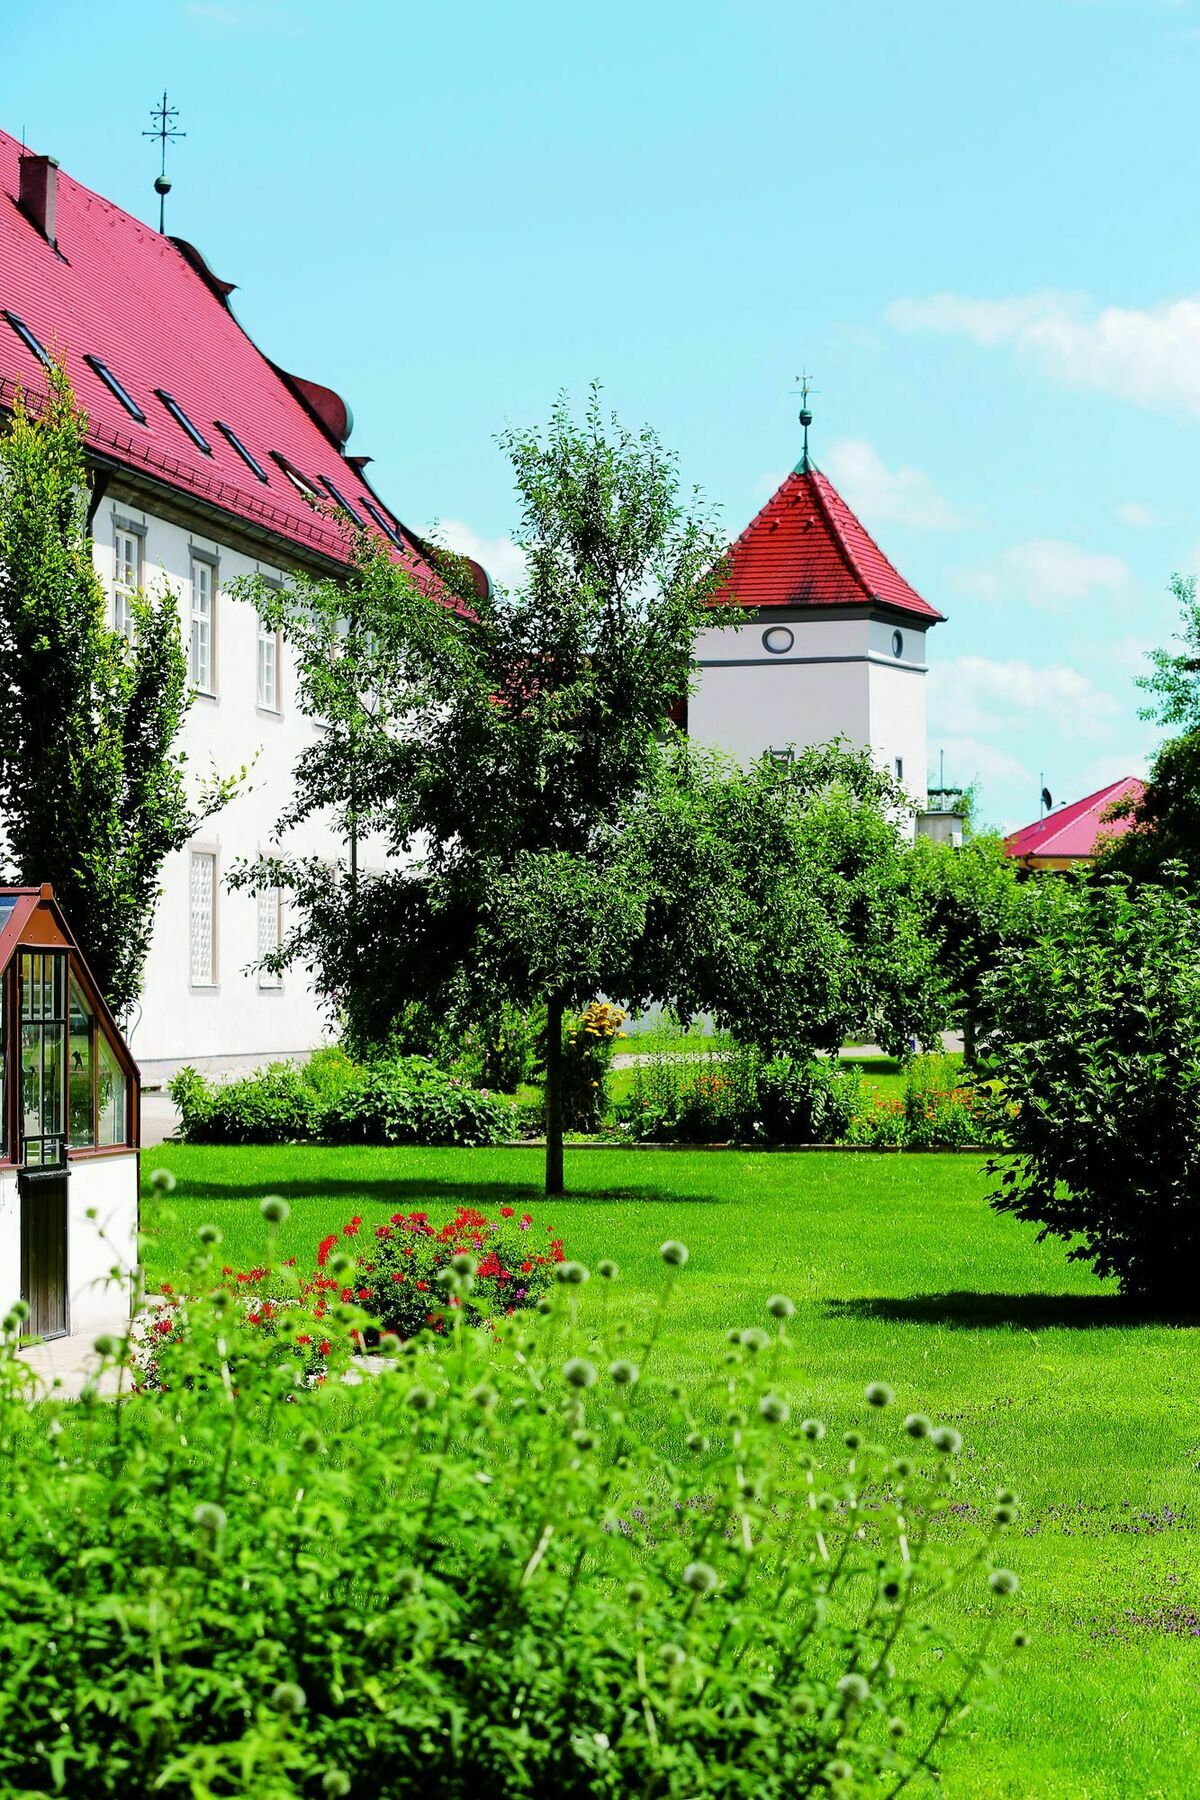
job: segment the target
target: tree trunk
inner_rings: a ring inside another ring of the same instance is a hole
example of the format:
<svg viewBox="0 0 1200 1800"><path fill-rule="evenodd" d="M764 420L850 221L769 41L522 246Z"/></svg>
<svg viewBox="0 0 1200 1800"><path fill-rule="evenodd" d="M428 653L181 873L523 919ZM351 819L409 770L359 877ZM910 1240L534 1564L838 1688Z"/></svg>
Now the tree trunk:
<svg viewBox="0 0 1200 1800"><path fill-rule="evenodd" d="M560 997L551 996L547 1003L546 1081L545 1086L546 1144L545 1193L548 1198L564 1193L562 1095L562 1030L564 1007Z"/></svg>
<svg viewBox="0 0 1200 1800"><path fill-rule="evenodd" d="M963 1020L964 1065L968 1068L974 1068L977 1058L977 1032L975 1016L972 1010L967 1010Z"/></svg>

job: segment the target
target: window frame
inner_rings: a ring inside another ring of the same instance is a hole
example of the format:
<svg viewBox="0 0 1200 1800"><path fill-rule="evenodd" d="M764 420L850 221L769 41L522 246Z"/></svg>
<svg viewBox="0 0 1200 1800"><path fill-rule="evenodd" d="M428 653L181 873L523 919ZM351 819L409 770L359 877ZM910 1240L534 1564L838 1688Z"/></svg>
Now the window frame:
<svg viewBox="0 0 1200 1800"><path fill-rule="evenodd" d="M145 524L121 515L114 510L112 514L113 536L112 628L129 643L134 639L132 614L127 611L123 621L121 615L121 603L126 602L130 594L142 592L144 587L145 555L147 528ZM136 546L136 580L131 585L118 575L119 559L118 539L127 536Z"/></svg>
<svg viewBox="0 0 1200 1800"><path fill-rule="evenodd" d="M321 504L323 497L318 486L284 455L276 450L270 450L269 455L270 459L275 462L300 496L310 503Z"/></svg>
<svg viewBox="0 0 1200 1800"><path fill-rule="evenodd" d="M260 615L256 613L256 711L276 719L282 716L282 634L278 629L267 626ZM272 646L274 673L274 702L264 699L262 681L263 657L264 647L269 641Z"/></svg>
<svg viewBox="0 0 1200 1800"><path fill-rule="evenodd" d="M36 359L48 370L53 366L49 354L24 319L8 308L3 308L1 313L14 333Z"/></svg>
<svg viewBox="0 0 1200 1800"><path fill-rule="evenodd" d="M165 390L158 388L153 391L168 413L179 426L195 447L210 458L213 454L212 446L186 413L178 401Z"/></svg>
<svg viewBox="0 0 1200 1800"><path fill-rule="evenodd" d="M219 845L204 843L190 845L188 865L188 936L189 942L188 987L192 993L212 994L219 991L220 984L218 923L219 919ZM210 866L210 901L209 932L210 946L208 980L197 980L195 973L195 924L193 908L193 884L195 863L206 859Z"/></svg>
<svg viewBox="0 0 1200 1800"><path fill-rule="evenodd" d="M190 544L188 638L188 676L193 691L200 697L214 700L218 697L217 668L219 558L218 553ZM208 619L208 686L202 686L196 677L194 653L197 624L203 622L197 612L197 585L196 576L198 568L206 568L209 574Z"/></svg>
<svg viewBox="0 0 1200 1800"><path fill-rule="evenodd" d="M361 502L365 510L395 548L403 552L408 552L409 548L400 535L399 528L390 524L380 507L369 498L364 497Z"/></svg>
<svg viewBox="0 0 1200 1800"><path fill-rule="evenodd" d="M279 949L283 940L283 890L277 886L272 888L259 890L256 894L256 974L258 991L264 993L281 993L284 985L283 975L263 968L260 961L263 953L262 937L263 905L264 900L273 900L274 916L274 949Z"/></svg>
<svg viewBox="0 0 1200 1800"><path fill-rule="evenodd" d="M261 483L269 486L269 474L240 437L229 425L219 420L214 420L214 426L224 437L236 453Z"/></svg>
<svg viewBox="0 0 1200 1800"><path fill-rule="evenodd" d="M144 426L148 424L147 416L141 407L128 391L120 380L103 359L91 353L85 353L83 359L134 420Z"/></svg>

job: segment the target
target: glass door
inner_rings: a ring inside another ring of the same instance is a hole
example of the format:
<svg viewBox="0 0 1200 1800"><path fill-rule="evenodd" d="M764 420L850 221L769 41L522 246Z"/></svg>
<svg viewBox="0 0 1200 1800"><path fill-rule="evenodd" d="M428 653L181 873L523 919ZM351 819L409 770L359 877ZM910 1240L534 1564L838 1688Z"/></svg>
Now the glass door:
<svg viewBox="0 0 1200 1800"><path fill-rule="evenodd" d="M67 954L59 951L21 951L20 956L20 1006L21 1164L27 1168L60 1168L66 1163L67 1013Z"/></svg>

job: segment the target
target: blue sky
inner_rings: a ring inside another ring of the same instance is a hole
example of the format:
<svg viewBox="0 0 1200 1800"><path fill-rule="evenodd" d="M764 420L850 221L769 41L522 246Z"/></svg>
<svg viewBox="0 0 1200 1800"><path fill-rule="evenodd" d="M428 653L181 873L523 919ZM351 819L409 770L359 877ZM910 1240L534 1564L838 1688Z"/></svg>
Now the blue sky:
<svg viewBox="0 0 1200 1800"><path fill-rule="evenodd" d="M1200 0L1011 0L1003 7L939 0L713 4L618 0L586 9L534 0L415 7L375 0L74 0L6 0L0 24L0 121L91 186L153 221L155 147L139 136L165 83L189 136L172 154L168 229L194 241L236 292L238 318L273 359L342 391L356 414L351 450L373 455L379 488L410 523L438 521L503 567L513 499L494 431L543 419L560 386L580 393L594 375L629 422L651 421L736 533L798 456L794 375L815 372L813 451L902 570L950 619L931 636L930 764L944 747L948 777L980 780L985 816L1009 826L1035 816L1040 774L1062 800L1141 767L1152 741L1131 682L1146 649L1174 630L1171 571L1200 569L1200 514L1193 498L1200 419L1200 237L1194 97L1200 85Z"/></svg>

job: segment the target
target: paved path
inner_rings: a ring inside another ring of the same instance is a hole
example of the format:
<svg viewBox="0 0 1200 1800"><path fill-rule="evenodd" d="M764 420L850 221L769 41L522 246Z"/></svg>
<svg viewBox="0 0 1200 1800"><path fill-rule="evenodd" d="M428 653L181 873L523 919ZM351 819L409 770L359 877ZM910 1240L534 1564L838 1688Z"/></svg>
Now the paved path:
<svg viewBox="0 0 1200 1800"><path fill-rule="evenodd" d="M174 1136L179 1127L179 1113L165 1089L143 1091L141 1116L142 1130L142 1149L149 1149Z"/></svg>

